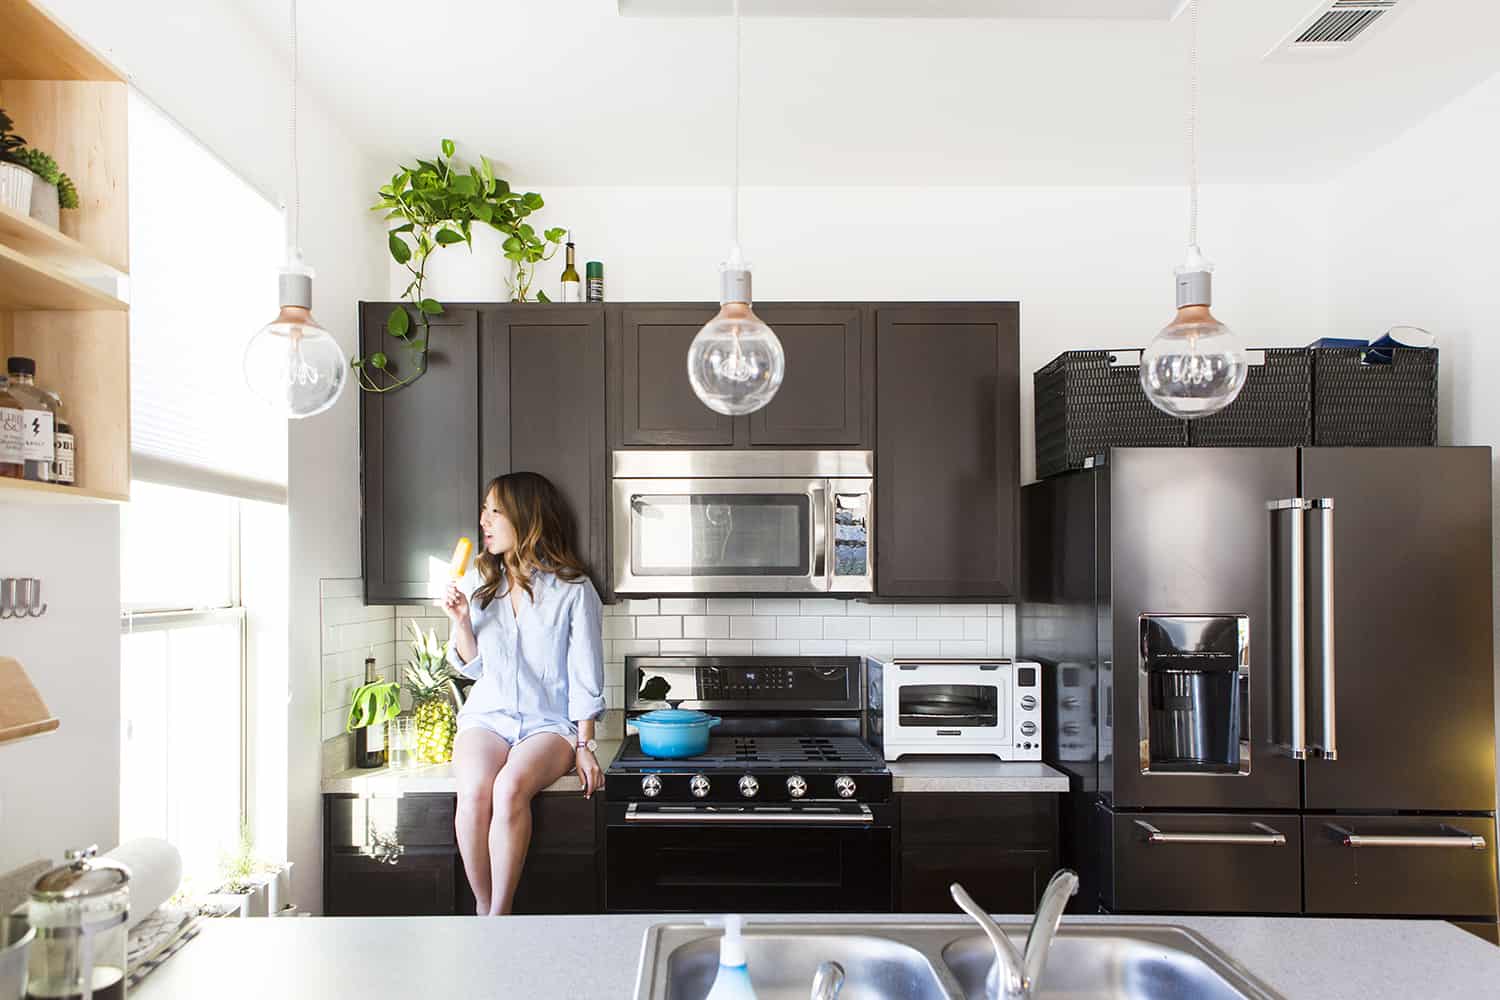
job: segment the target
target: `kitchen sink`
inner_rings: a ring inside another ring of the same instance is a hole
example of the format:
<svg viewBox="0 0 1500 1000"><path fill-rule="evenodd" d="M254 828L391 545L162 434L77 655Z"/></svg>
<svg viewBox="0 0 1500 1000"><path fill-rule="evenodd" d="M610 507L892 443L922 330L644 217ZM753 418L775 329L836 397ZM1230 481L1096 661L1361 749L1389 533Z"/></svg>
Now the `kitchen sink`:
<svg viewBox="0 0 1500 1000"><path fill-rule="evenodd" d="M751 916L744 935L749 969L759 1000L805 1000L820 962L839 962L847 977L839 1000L984 1000L984 981L994 955L988 940L966 923L884 923L754 924ZM1147 924L1064 924L1056 937L1040 982L1039 999L1075 1000L1277 1000L1278 996L1198 935L1180 926ZM702 924L669 923L652 926L646 933L635 994L636 1000L703 1000L717 973L719 930ZM1003 929L1018 945L1024 943L1027 927L1010 924Z"/></svg>

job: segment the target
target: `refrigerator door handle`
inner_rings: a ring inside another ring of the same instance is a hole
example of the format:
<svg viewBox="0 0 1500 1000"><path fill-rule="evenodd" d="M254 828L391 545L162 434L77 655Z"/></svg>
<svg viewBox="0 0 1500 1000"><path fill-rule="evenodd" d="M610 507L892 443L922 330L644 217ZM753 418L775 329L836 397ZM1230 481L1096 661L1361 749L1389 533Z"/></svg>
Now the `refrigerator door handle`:
<svg viewBox="0 0 1500 1000"><path fill-rule="evenodd" d="M1343 846L1354 848L1420 848L1485 850L1487 846L1486 838L1444 825L1452 833L1436 836L1361 835L1339 826L1328 823L1327 828L1339 838Z"/></svg>
<svg viewBox="0 0 1500 1000"><path fill-rule="evenodd" d="M1135 825L1146 832L1147 843L1258 846L1284 846L1287 842L1286 836L1268 825L1256 821L1251 824L1259 833L1201 832L1171 833L1162 831L1150 823L1143 820L1134 820Z"/></svg>
<svg viewBox="0 0 1500 1000"><path fill-rule="evenodd" d="M1309 740L1309 748L1326 761L1337 760L1335 688L1334 543L1334 499L1321 498L1309 501L1307 518L1312 527L1307 540L1309 558L1316 560L1317 595L1309 610L1316 624L1309 636L1309 659L1314 662L1320 678L1310 692L1316 703L1312 716L1317 731Z"/></svg>
<svg viewBox="0 0 1500 1000"><path fill-rule="evenodd" d="M1280 623L1285 632L1286 668L1287 675L1283 684L1278 680L1277 718L1275 734L1279 748L1294 759L1303 760L1307 755L1305 541L1305 513L1311 504L1305 498L1291 498L1267 502L1274 520L1283 520L1286 533L1286 545L1282 545L1280 538L1273 536L1274 555L1285 553L1284 575L1281 584L1286 590L1285 621Z"/></svg>

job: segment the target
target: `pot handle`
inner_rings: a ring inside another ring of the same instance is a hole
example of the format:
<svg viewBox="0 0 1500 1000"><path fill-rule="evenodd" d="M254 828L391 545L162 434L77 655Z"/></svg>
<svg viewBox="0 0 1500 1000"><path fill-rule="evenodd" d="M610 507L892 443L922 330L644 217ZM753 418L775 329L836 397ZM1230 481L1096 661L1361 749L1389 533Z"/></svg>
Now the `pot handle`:
<svg viewBox="0 0 1500 1000"><path fill-rule="evenodd" d="M710 728L717 726L722 722L721 718L717 717L709 717L707 723Z"/></svg>

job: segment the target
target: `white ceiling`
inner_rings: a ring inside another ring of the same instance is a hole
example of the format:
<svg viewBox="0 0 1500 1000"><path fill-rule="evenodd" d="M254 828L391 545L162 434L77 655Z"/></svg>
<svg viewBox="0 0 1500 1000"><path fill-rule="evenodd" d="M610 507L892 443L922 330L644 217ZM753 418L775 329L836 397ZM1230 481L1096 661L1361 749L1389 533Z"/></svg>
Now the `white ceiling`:
<svg viewBox="0 0 1500 1000"><path fill-rule="evenodd" d="M1098 185L1180 183L1183 176L1188 20L754 17L744 20L744 183L752 185ZM434 152L439 138L452 136L470 156L484 151L523 183L555 185L719 185L730 174L731 22L726 18L621 16L614 0L360 0L301 0L303 78L347 126L354 140L391 164ZM1270 63L1261 58L1310 12L1316 0L1202 0L1201 160L1205 181L1302 181L1323 177L1379 146L1500 69L1500 4L1490 0L1409 0L1389 25L1339 57ZM286 51L288 0L227 0L245 11L272 47Z"/></svg>

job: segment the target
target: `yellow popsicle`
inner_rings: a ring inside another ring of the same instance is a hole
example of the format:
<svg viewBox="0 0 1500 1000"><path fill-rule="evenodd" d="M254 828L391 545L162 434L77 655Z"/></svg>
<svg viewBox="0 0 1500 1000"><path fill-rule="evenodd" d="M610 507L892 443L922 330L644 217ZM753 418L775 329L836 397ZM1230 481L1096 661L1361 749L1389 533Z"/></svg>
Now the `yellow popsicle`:
<svg viewBox="0 0 1500 1000"><path fill-rule="evenodd" d="M450 562L450 573L452 578L459 579L467 573L473 548L473 544L470 538L464 536L459 539Z"/></svg>

